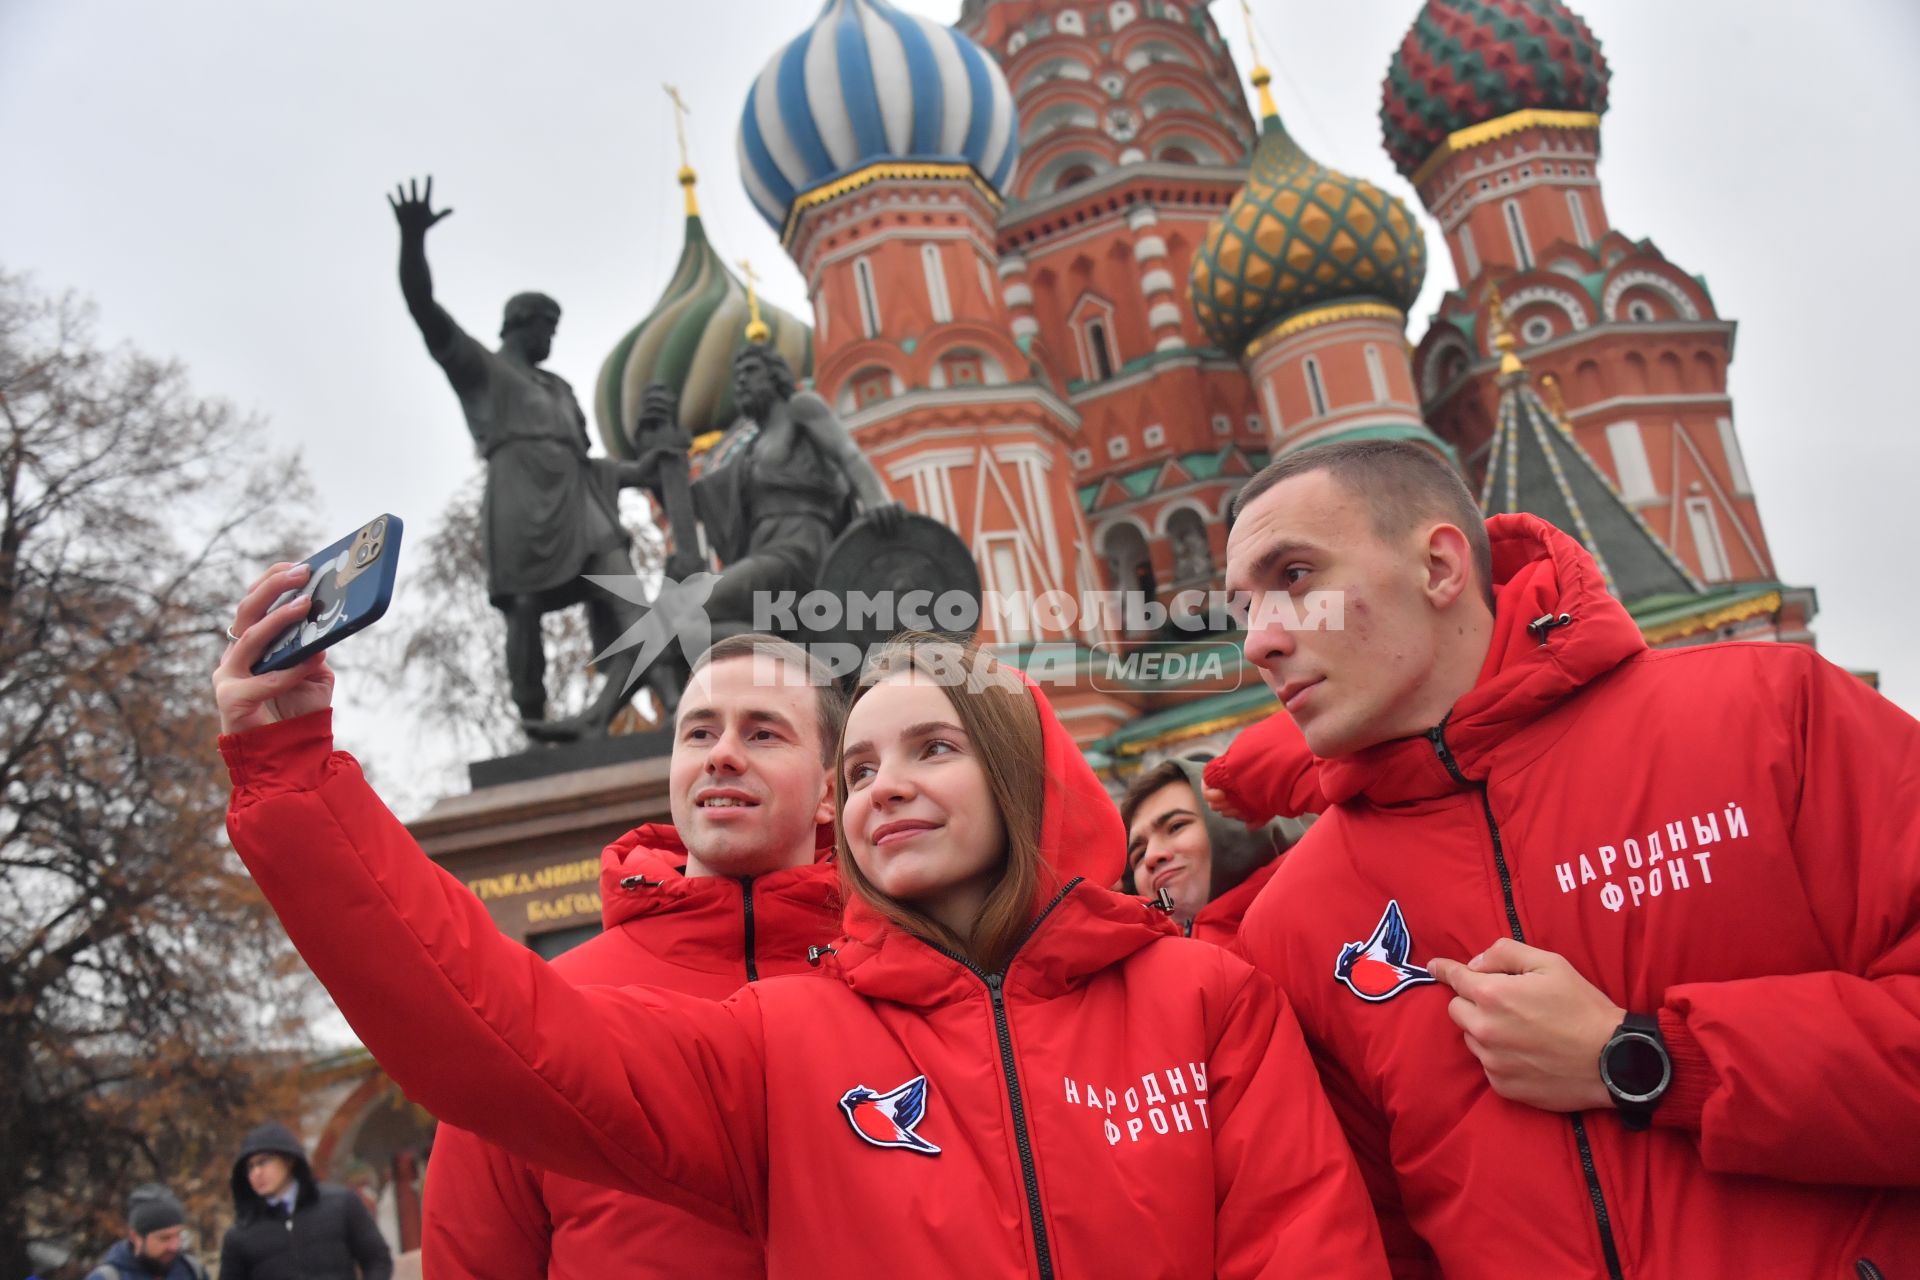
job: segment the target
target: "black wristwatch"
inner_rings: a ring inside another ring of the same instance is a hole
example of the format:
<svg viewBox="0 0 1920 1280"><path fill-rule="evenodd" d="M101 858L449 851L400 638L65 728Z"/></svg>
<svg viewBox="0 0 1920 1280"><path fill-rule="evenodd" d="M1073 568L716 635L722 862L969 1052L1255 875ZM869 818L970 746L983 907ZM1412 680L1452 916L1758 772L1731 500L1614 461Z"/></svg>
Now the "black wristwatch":
<svg viewBox="0 0 1920 1280"><path fill-rule="evenodd" d="M1627 1129L1641 1132L1651 1126L1653 1114L1672 1081L1672 1064L1655 1016L1628 1013L1600 1054L1599 1063L1601 1078Z"/></svg>

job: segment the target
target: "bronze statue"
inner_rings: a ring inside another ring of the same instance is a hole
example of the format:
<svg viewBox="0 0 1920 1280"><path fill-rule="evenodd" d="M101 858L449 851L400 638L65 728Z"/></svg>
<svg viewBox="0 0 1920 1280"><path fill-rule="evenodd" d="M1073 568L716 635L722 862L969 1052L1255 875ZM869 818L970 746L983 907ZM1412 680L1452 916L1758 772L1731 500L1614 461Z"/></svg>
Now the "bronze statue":
<svg viewBox="0 0 1920 1280"><path fill-rule="evenodd" d="M512 698L530 738L556 740L603 733L631 691L624 666L610 671L593 705L575 720L547 720L541 618L547 612L584 603L596 648L604 650L642 616L639 607L587 581L587 575L634 575L630 539L618 517L619 487L640 482L633 465L589 456L586 420L567 382L539 366L548 356L561 311L557 303L541 293L518 293L506 303L497 353L468 335L435 300L425 252L426 233L453 210L431 210L432 178L421 188L413 181L388 197L400 230L399 278L404 298L428 348L458 396L472 437L487 467L482 509L490 602L506 615L508 666Z"/></svg>
<svg viewBox="0 0 1920 1280"><path fill-rule="evenodd" d="M745 417L713 450L703 474L691 484L691 503L713 553L724 567L705 603L715 638L752 628L756 593L804 592L814 588L826 550L858 515L865 515L883 537L898 526L905 513L838 417L815 392L798 390L795 377L783 356L769 348L748 344L734 357L734 398ZM658 427L643 421L640 439L658 439Z"/></svg>

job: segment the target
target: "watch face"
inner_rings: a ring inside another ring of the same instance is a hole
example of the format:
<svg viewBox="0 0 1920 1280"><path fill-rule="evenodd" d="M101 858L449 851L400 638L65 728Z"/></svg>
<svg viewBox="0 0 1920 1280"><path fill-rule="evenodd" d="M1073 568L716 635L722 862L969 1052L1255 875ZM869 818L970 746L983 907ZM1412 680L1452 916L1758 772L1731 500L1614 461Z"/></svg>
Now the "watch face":
<svg viewBox="0 0 1920 1280"><path fill-rule="evenodd" d="M1613 1090L1631 1101L1649 1100L1663 1090L1670 1069L1665 1055L1653 1039L1642 1034L1628 1033L1620 1035L1609 1047L1606 1056L1607 1080Z"/></svg>

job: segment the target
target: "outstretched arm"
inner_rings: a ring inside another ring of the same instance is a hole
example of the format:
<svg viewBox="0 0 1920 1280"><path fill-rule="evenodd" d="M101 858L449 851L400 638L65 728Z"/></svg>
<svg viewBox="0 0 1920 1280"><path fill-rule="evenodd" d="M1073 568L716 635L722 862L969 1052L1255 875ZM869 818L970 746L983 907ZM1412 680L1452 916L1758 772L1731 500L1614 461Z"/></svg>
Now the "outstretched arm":
<svg viewBox="0 0 1920 1280"><path fill-rule="evenodd" d="M213 675L224 753L234 783L227 823L232 842L298 949L377 1060L412 1099L440 1117L533 1162L570 1176L665 1201L721 1224L754 1230L764 1224L764 1058L757 1002L752 991L720 1004L651 989L575 988L532 953L502 936L484 906L459 881L431 862L373 792L350 756L331 750L331 678L322 655L288 671L252 676L249 668L287 619L266 608L280 591L304 578L303 566L277 566L252 587L236 613L233 643Z"/></svg>
<svg viewBox="0 0 1920 1280"><path fill-rule="evenodd" d="M434 213L431 208L432 178L428 175L423 192L417 179L398 187L388 200L400 229L401 240L399 276L403 297L430 350L437 355L446 350L457 328L448 315L434 300L431 276L425 253L426 232L453 211L449 208Z"/></svg>

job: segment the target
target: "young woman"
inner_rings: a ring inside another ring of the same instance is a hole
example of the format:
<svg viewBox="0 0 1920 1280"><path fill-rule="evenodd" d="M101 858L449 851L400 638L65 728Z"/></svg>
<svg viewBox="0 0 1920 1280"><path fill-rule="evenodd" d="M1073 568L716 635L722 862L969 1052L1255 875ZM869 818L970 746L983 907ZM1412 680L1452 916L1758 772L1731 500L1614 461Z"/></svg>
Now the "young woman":
<svg viewBox="0 0 1920 1280"><path fill-rule="evenodd" d="M1177 938L1159 913L1101 887L1117 879L1124 849L1116 809L1044 700L1018 673L930 636L890 649L863 684L845 726L838 779L848 935L822 954L821 975L764 980L719 1005L641 989L574 989L496 931L481 904L421 855L344 755L332 753L324 715L303 715L222 738L235 783L229 830L293 939L379 1061L412 1098L446 1119L557 1171L661 1198L762 1234L771 1276L1381 1276L1386 1270L1365 1192L1290 1015L1264 980L1222 949ZM221 708L261 705L265 685L225 689ZM250 654L230 655L216 684L245 681Z"/></svg>

